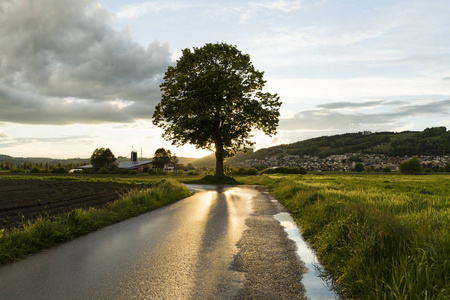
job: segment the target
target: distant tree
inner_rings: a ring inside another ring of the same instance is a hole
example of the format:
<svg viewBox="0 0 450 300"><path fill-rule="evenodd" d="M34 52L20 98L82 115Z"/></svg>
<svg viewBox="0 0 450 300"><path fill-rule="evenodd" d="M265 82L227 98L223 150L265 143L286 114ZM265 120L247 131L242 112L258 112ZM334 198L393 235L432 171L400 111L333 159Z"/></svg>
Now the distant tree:
<svg viewBox="0 0 450 300"><path fill-rule="evenodd" d="M90 158L90 162L96 170L98 170L102 168L106 168L109 169L115 166L116 165L115 163L116 159L114 155L109 148L97 148L93 153Z"/></svg>
<svg viewBox="0 0 450 300"><path fill-rule="evenodd" d="M365 169L364 164L363 164L359 162L357 163L356 163L354 167L354 171L359 172L365 171L363 170Z"/></svg>
<svg viewBox="0 0 450 300"><path fill-rule="evenodd" d="M390 167L384 167L382 170L382 171L388 173L386 172L391 172L391 171Z"/></svg>
<svg viewBox="0 0 450 300"><path fill-rule="evenodd" d="M448 163L445 167L445 172L450 172L450 163Z"/></svg>
<svg viewBox="0 0 450 300"><path fill-rule="evenodd" d="M250 56L242 53L234 46L222 43L215 44L207 44L201 48L184 49L181 57L174 67L170 66L165 74L164 81L160 86L163 93L161 101L156 107L153 116L153 123L164 129L164 138L176 145L182 145L189 143L196 145L196 147L215 151L216 163L215 177L224 177L224 160L254 144L250 139L250 132L254 129L259 129L269 136L276 133L278 122L280 102L278 94L263 93L262 90L266 82L263 78L263 73L255 69L250 60Z"/></svg>
<svg viewBox="0 0 450 300"><path fill-rule="evenodd" d="M370 172L374 170L373 169L372 166L366 166L365 169L366 172Z"/></svg>
<svg viewBox="0 0 450 300"><path fill-rule="evenodd" d="M416 157L414 157L409 160L404 162L399 165L399 169L401 173L408 174L418 174L423 172L423 168L418 158Z"/></svg>
<svg viewBox="0 0 450 300"><path fill-rule="evenodd" d="M176 166L178 162L178 158L174 155L173 157L170 150L166 150L163 148L158 148L155 152L152 163L153 167L159 169L164 169L164 167L170 164Z"/></svg>

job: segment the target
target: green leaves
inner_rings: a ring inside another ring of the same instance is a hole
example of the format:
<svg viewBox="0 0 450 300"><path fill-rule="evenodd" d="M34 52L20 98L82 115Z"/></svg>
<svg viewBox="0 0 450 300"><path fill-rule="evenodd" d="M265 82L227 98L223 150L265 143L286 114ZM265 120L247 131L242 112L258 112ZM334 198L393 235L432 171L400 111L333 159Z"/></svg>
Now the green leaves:
<svg viewBox="0 0 450 300"><path fill-rule="evenodd" d="M153 116L153 123L164 130L164 138L176 145L193 144L199 148L211 150L216 149L216 156L224 156L217 159L222 160L253 144L250 140L250 132L254 129L258 129L269 135L276 134L276 129L278 125L279 109L281 105L278 94L262 93L264 85L263 73L255 69L251 62L249 54L243 54L234 46L222 43L207 44L201 48L184 49L182 57L178 60L176 66L168 68L160 88L163 93L161 101L156 107Z"/></svg>
<svg viewBox="0 0 450 300"><path fill-rule="evenodd" d="M114 155L110 149L108 148L97 148L93 153L91 156L90 161L93 166L95 169L99 169L105 167L105 168L109 168L113 166L116 159Z"/></svg>

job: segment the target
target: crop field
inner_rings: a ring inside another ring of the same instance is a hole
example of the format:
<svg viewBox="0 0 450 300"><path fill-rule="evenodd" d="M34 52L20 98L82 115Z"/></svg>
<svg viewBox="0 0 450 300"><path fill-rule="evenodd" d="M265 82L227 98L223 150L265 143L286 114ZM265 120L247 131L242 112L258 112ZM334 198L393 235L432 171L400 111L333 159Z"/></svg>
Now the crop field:
<svg viewBox="0 0 450 300"><path fill-rule="evenodd" d="M79 177L37 177L18 179L3 177L0 181L0 194L1 200L0 217L5 226L0 227L0 265L18 260L28 255L110 225L153 210L190 196L192 192L179 182L170 179L152 180L147 180L138 184L128 178L80 178Z"/></svg>
<svg viewBox="0 0 450 300"><path fill-rule="evenodd" d="M34 219L39 216L46 216L51 217L70 212L74 209L91 207L98 208L117 199L123 194L129 190L132 185L120 183L106 182L89 182L54 180L38 180L28 179L10 180L0 179L0 229L7 229L20 226L23 221Z"/></svg>
<svg viewBox="0 0 450 300"><path fill-rule="evenodd" d="M306 175L273 175L251 179L247 182L264 184L287 208L296 220L304 237L313 245L322 261L331 274L331 278L345 299L450 299L450 176L429 175L411 176L395 174L386 175L378 174L342 174Z"/></svg>

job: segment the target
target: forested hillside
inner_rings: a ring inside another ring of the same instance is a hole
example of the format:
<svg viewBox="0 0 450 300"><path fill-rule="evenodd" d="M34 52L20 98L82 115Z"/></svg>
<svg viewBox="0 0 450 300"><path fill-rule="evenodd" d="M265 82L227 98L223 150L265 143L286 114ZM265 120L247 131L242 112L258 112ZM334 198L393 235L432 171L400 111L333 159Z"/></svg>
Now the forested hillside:
<svg viewBox="0 0 450 300"><path fill-rule="evenodd" d="M432 128L428 128L421 132L417 131L407 131L398 133L390 132L383 132L373 133L368 131L355 133L348 133L339 135L318 137L290 144L277 146L260 150L229 159L227 162L231 164L243 161L247 159L261 159L265 157L292 155L302 155L318 156L322 158L332 155L351 153L370 153L383 154L391 156L418 155L443 155L447 150L450 154L450 131L447 131L446 127L436 127Z"/></svg>

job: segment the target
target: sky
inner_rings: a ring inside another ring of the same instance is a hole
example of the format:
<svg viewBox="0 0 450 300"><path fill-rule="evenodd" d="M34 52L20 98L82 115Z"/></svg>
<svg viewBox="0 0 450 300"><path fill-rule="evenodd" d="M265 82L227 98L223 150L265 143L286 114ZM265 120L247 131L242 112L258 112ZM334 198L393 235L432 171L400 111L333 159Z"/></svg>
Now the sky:
<svg viewBox="0 0 450 300"><path fill-rule="evenodd" d="M252 133L256 149L294 142L320 136L363 131L389 131L422 130L429 127L444 126L450 128L450 2L446 0L379 0L369 1L347 0L276 0L269 1L165 0L158 1L80 0L1 0L0 5L0 154L18 157L89 158L96 148L110 148L115 155L129 157L133 148L145 157L152 157L157 148L163 147L181 157L202 157L210 153L190 145L177 148L162 138L162 130L154 126L151 119L155 105L161 100L159 86L168 66L174 65L185 48L201 47L207 43L229 43L249 55L256 69L263 71L266 84L264 91L278 94L282 103L277 136L269 137L260 132Z"/></svg>

